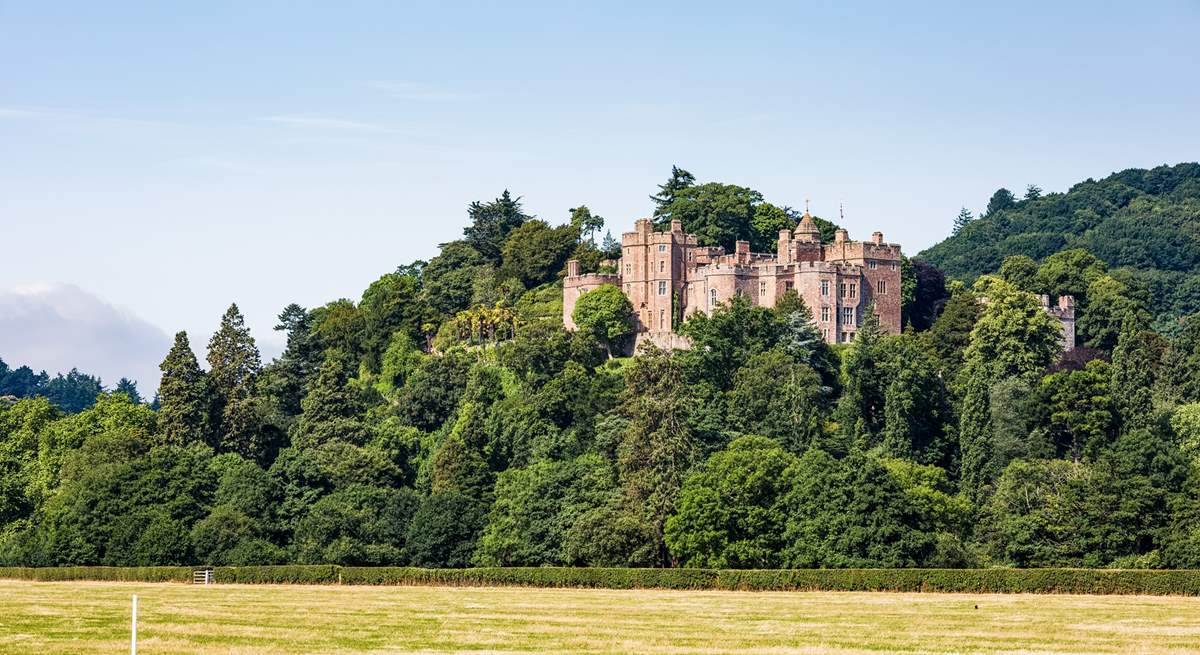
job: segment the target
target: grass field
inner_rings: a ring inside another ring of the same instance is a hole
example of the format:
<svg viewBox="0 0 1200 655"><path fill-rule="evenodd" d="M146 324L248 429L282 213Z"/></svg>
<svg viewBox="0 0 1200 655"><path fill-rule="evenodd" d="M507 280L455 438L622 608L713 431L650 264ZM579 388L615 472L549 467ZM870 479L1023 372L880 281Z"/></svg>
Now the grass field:
<svg viewBox="0 0 1200 655"><path fill-rule="evenodd" d="M967 595L939 594L637 591L498 588L255 586L70 582L48 583L0 581L0 653L128 653L130 596L139 595L139 654L216 654L524 652L655 653L1173 653L1200 652L1200 598L1129 596Z"/></svg>

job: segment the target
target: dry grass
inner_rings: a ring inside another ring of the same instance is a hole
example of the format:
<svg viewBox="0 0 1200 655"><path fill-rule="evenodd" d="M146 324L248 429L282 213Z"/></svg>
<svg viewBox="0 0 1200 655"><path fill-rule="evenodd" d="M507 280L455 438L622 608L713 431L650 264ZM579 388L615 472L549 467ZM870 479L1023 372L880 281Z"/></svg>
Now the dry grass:
<svg viewBox="0 0 1200 655"><path fill-rule="evenodd" d="M127 653L130 595L139 594L140 653L211 654L540 652L637 653L1035 653L1200 653L1200 598L1128 596L946 595L937 594L629 591L498 588L246 586L112 583L43 583L0 581L0 653Z"/></svg>

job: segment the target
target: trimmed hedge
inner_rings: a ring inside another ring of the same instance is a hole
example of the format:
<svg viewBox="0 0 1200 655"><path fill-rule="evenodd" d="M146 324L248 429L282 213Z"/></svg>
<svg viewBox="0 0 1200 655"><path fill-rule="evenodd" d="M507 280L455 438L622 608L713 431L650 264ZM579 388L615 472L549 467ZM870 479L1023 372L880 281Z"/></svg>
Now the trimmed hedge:
<svg viewBox="0 0 1200 655"><path fill-rule="evenodd" d="M37 568L29 567L0 567L0 579L16 579L40 581L68 581L77 580L143 582L191 582L194 568L171 566L138 567L74 566Z"/></svg>
<svg viewBox="0 0 1200 655"><path fill-rule="evenodd" d="M989 593L1129 594L1200 596L1200 570L1022 569L849 569L771 570L528 568L426 569L405 567L344 567L333 565L287 565L281 566L214 567L214 580L218 583L273 584L508 586L563 588L789 591L861 591ZM0 567L0 578L51 581L84 580L158 582L191 582L193 567L68 567L50 568Z"/></svg>

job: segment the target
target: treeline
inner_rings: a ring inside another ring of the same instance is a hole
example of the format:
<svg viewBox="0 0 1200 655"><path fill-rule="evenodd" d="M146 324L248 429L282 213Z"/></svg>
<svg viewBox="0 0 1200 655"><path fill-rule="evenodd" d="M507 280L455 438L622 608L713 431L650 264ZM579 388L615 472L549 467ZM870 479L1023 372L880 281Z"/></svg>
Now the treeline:
<svg viewBox="0 0 1200 655"><path fill-rule="evenodd" d="M968 281L997 270L1007 256L1019 255L1038 261L1065 250L1082 249L1111 269L1110 275L1133 294L1143 297L1160 330L1176 331L1179 318L1200 312L1200 234L1195 227L1200 221L1200 163L1186 163L1149 169L1128 169L1098 180L1087 179L1064 193L1046 193L1032 184L1020 199L1003 187L994 193L978 220L965 207L955 222L955 234L919 255L944 269L948 276Z"/></svg>
<svg viewBox="0 0 1200 655"><path fill-rule="evenodd" d="M159 410L106 393L87 411L67 415L44 399L25 399L0 410L0 565L320 564L437 567L553 566L745 568L962 567L982 566L1159 568L1200 566L1200 473L1200 320L1185 320L1168 336L1152 331L1145 298L1122 291L1101 302L1091 286L1111 273L1082 255L1007 263L1000 275L947 284L936 266L911 261L904 266L906 333L885 336L870 313L850 346L824 344L799 296L787 293L775 308L757 308L738 298L683 325L694 346L678 353L645 348L634 357L613 357L630 334L632 309L617 288L604 287L580 298L573 319L584 329L569 333L561 327L561 270L569 257L599 269L614 253L612 237L594 242L604 222L582 206L571 211L571 221L557 227L525 215L518 200L506 193L492 202L471 204L464 239L443 245L438 256L382 276L355 302L344 298L311 310L291 305L279 315L288 348L265 366L236 306L224 314L200 364L183 332L163 362ZM697 184L678 169L657 196L656 217L681 217L690 232L710 226L709 244L754 226L766 202L732 203L744 187ZM1034 293L1060 281L1070 292L1087 283L1080 321L1090 347L1062 355L1058 324L1042 310Z"/></svg>
<svg viewBox="0 0 1200 655"><path fill-rule="evenodd" d="M12 369L0 358L0 404L13 402L23 398L45 397L58 408L69 413L79 412L93 405L101 392L105 390L100 378L83 373L73 368L65 375L60 373L52 378L44 371L36 373L28 365ZM143 401L135 382L122 377L113 391L128 395L136 404Z"/></svg>

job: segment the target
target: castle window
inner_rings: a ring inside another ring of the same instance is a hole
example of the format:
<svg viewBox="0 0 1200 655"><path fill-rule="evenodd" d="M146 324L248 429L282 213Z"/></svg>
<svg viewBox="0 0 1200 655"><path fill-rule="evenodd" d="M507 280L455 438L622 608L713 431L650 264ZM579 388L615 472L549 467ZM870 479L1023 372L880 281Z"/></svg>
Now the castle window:
<svg viewBox="0 0 1200 655"><path fill-rule="evenodd" d="M887 289L886 280L877 280L877 289L878 293L882 295L887 293Z"/></svg>
<svg viewBox="0 0 1200 655"><path fill-rule="evenodd" d="M829 329L824 327L821 331L823 340L824 340L828 341L829 335Z"/></svg>
<svg viewBox="0 0 1200 655"><path fill-rule="evenodd" d="M665 260L660 260L659 264L660 264L659 268L659 272L661 273L665 271Z"/></svg>
<svg viewBox="0 0 1200 655"><path fill-rule="evenodd" d="M846 283L839 283L839 296L845 299L847 292Z"/></svg>
<svg viewBox="0 0 1200 655"><path fill-rule="evenodd" d="M624 266L624 270L627 275L631 273L631 264L626 263Z"/></svg>
<svg viewBox="0 0 1200 655"><path fill-rule="evenodd" d="M856 297L857 284L853 283L850 283L849 288L849 297L852 299Z"/></svg>
<svg viewBox="0 0 1200 655"><path fill-rule="evenodd" d="M823 279L820 284L821 292L821 296L829 296L829 281Z"/></svg>
<svg viewBox="0 0 1200 655"><path fill-rule="evenodd" d="M896 262L892 262L891 265L891 270L893 270L893 271L897 270L898 265Z"/></svg>
<svg viewBox="0 0 1200 655"><path fill-rule="evenodd" d="M767 296L767 283L764 281L760 281L759 286L759 296Z"/></svg>
<svg viewBox="0 0 1200 655"><path fill-rule="evenodd" d="M716 289L712 289L710 292L710 308L716 306L718 298Z"/></svg>
<svg viewBox="0 0 1200 655"><path fill-rule="evenodd" d="M666 281L658 281L658 295L663 296L661 295L666 295L667 289L667 285Z"/></svg>
<svg viewBox="0 0 1200 655"><path fill-rule="evenodd" d="M785 281L785 290L790 290L794 289L794 282L789 280L790 281Z"/></svg>
<svg viewBox="0 0 1200 655"><path fill-rule="evenodd" d="M854 325L854 307L843 307L842 322L843 325Z"/></svg>
<svg viewBox="0 0 1200 655"><path fill-rule="evenodd" d="M877 267L877 261L875 260L869 260L868 263L868 268L871 269L876 269Z"/></svg>
<svg viewBox="0 0 1200 655"><path fill-rule="evenodd" d="M659 329L661 330L665 329L665 310L660 309L659 320Z"/></svg>
<svg viewBox="0 0 1200 655"><path fill-rule="evenodd" d="M665 244L660 244L658 247L659 252L665 252L667 248Z"/></svg>
<svg viewBox="0 0 1200 655"><path fill-rule="evenodd" d="M830 319L830 307L826 305L821 307L821 322L828 322Z"/></svg>

